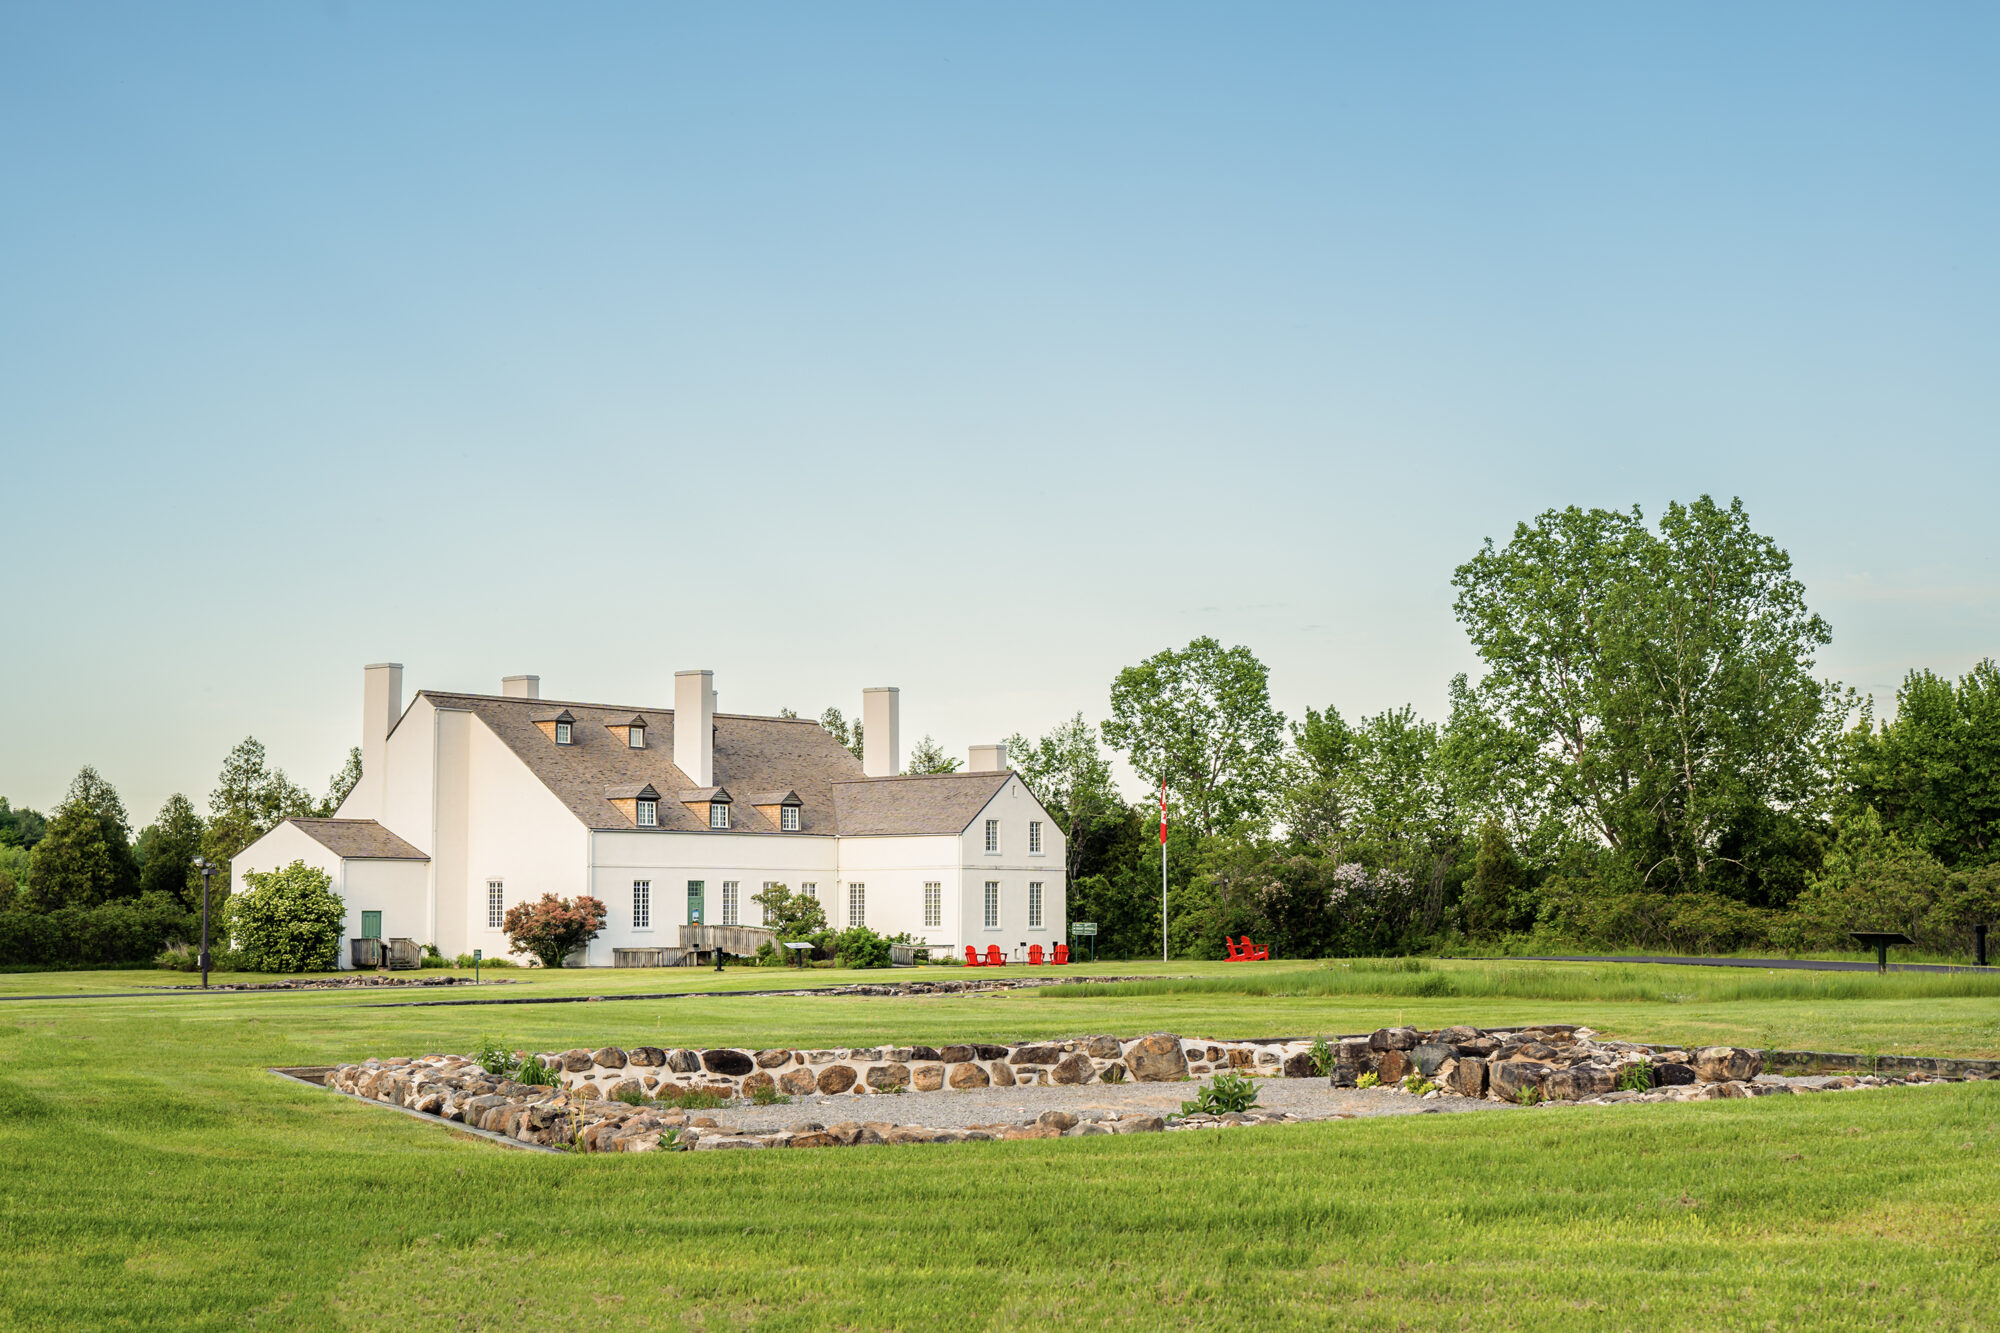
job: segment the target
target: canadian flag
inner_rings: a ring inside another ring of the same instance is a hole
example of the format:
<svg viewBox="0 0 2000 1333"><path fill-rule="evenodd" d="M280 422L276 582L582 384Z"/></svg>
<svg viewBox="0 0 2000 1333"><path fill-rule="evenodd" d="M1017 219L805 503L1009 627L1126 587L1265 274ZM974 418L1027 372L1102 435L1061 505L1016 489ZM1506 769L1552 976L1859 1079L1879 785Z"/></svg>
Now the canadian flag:
<svg viewBox="0 0 2000 1333"><path fill-rule="evenodd" d="M1164 783L1163 779L1161 786L1159 799L1160 813L1160 844L1164 847L1167 841L1167 806Z"/></svg>

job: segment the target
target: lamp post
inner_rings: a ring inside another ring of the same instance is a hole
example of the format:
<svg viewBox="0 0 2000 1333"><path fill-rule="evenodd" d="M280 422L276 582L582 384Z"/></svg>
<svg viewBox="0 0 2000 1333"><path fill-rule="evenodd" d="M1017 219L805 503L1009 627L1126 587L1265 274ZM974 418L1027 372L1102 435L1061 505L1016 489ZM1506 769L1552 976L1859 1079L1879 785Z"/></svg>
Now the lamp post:
<svg viewBox="0 0 2000 1333"><path fill-rule="evenodd" d="M216 869L215 863L199 857L192 862L193 866L201 872L203 884L202 911L202 933L199 960L203 989L209 986L210 958L209 935L210 884Z"/></svg>

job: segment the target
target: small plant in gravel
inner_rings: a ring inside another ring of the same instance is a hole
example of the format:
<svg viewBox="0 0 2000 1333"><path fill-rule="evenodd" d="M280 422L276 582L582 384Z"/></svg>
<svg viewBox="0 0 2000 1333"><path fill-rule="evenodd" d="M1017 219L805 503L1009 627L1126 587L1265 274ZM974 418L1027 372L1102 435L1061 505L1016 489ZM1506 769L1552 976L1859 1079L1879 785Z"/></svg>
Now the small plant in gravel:
<svg viewBox="0 0 2000 1333"><path fill-rule="evenodd" d="M621 1089L614 1092L612 1100L636 1107L652 1104L652 1100L636 1089Z"/></svg>
<svg viewBox="0 0 2000 1333"><path fill-rule="evenodd" d="M1380 1076L1374 1071L1367 1071L1358 1076L1356 1083L1356 1088L1374 1088L1380 1084Z"/></svg>
<svg viewBox="0 0 2000 1333"><path fill-rule="evenodd" d="M515 1081L525 1084L536 1086L561 1087L560 1073L556 1068L544 1064L538 1056L531 1056L522 1062L512 1075Z"/></svg>
<svg viewBox="0 0 2000 1333"><path fill-rule="evenodd" d="M1250 1110L1258 1105L1256 1088L1251 1080L1231 1073L1219 1073L1199 1091L1195 1099L1182 1104L1182 1115L1197 1114L1219 1115Z"/></svg>
<svg viewBox="0 0 2000 1333"><path fill-rule="evenodd" d="M657 1099L658 1105L686 1110L702 1110L719 1108L727 1104L727 1099L700 1088L677 1089L673 1088L662 1088Z"/></svg>
<svg viewBox="0 0 2000 1333"><path fill-rule="evenodd" d="M1324 1036L1316 1038L1308 1054L1316 1077L1326 1077L1331 1074L1335 1061L1335 1050Z"/></svg>
<svg viewBox="0 0 2000 1333"><path fill-rule="evenodd" d="M470 1057L490 1074L499 1077L506 1077L513 1074L520 1066L519 1058L499 1042L489 1037L482 1040Z"/></svg>
<svg viewBox="0 0 2000 1333"><path fill-rule="evenodd" d="M1523 1106L1532 1106L1538 1104L1542 1099L1542 1089L1537 1085L1530 1085L1521 1088L1517 1096L1517 1103Z"/></svg>
<svg viewBox="0 0 2000 1333"><path fill-rule="evenodd" d="M1413 1071L1402 1080L1402 1086L1403 1090L1414 1095L1421 1096L1436 1090L1438 1085L1426 1078L1419 1072Z"/></svg>
<svg viewBox="0 0 2000 1333"><path fill-rule="evenodd" d="M782 1093L772 1086L759 1086L751 1094L751 1101L758 1106L789 1105L792 1100L790 1096ZM901 1091L900 1085L896 1090Z"/></svg>
<svg viewBox="0 0 2000 1333"><path fill-rule="evenodd" d="M1649 1091L1653 1085L1653 1068L1649 1060L1642 1059L1622 1067L1617 1075L1616 1088L1622 1091Z"/></svg>

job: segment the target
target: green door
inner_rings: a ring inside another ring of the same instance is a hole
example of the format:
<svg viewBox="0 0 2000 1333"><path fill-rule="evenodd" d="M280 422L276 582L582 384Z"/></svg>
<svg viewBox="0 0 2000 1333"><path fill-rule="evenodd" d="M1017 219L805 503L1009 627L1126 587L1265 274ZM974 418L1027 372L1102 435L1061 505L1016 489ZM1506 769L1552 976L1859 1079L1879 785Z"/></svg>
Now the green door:
<svg viewBox="0 0 2000 1333"><path fill-rule="evenodd" d="M381 910L369 911L364 910L361 915L362 919L361 937L379 940L382 936L381 928L382 916Z"/></svg>
<svg viewBox="0 0 2000 1333"><path fill-rule="evenodd" d="M687 920L689 924L700 924L703 920L704 898L704 881L687 881Z"/></svg>

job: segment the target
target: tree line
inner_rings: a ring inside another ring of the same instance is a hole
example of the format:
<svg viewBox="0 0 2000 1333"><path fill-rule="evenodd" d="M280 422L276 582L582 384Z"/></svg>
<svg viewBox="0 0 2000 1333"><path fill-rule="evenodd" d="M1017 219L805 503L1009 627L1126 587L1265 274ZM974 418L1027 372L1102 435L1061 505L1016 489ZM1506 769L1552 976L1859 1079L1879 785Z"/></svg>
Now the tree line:
<svg viewBox="0 0 2000 1333"><path fill-rule="evenodd" d="M220 910L232 884L230 863L240 851L286 818L331 815L359 779L361 756L357 747L319 799L269 763L263 744L249 736L227 754L205 817L183 793L170 796L152 821L133 836L124 803L110 782L88 765L77 774L61 803L47 816L0 801L0 965L101 965L150 961L168 946L197 938L202 882L192 863L200 857L216 865L211 908Z"/></svg>
<svg viewBox="0 0 2000 1333"><path fill-rule="evenodd" d="M1986 660L1957 682L1920 669L1908 673L1890 719L1813 668L1832 631L1810 608L1785 551L1752 527L1743 506L1700 498L1647 523L1639 510L1549 510L1455 569L1456 613L1483 665L1478 678L1453 678L1443 719L1423 719L1408 705L1350 719L1332 704L1288 721L1270 702L1267 670L1249 649L1200 638L1119 672L1100 725L1078 716L1041 738L1012 737L1012 761L1069 834L1070 919L1097 921L1099 954L1157 957L1161 947L1161 867L1154 797L1130 804L1113 784L1107 748L1165 797L1169 815L1166 948L1178 956L1221 957L1225 936L1247 933L1288 957L1392 953L1460 947L1630 948L1679 952L1848 949L1852 929L1902 929L1935 954L1969 954L1975 925L2000 915L2000 672Z"/></svg>

